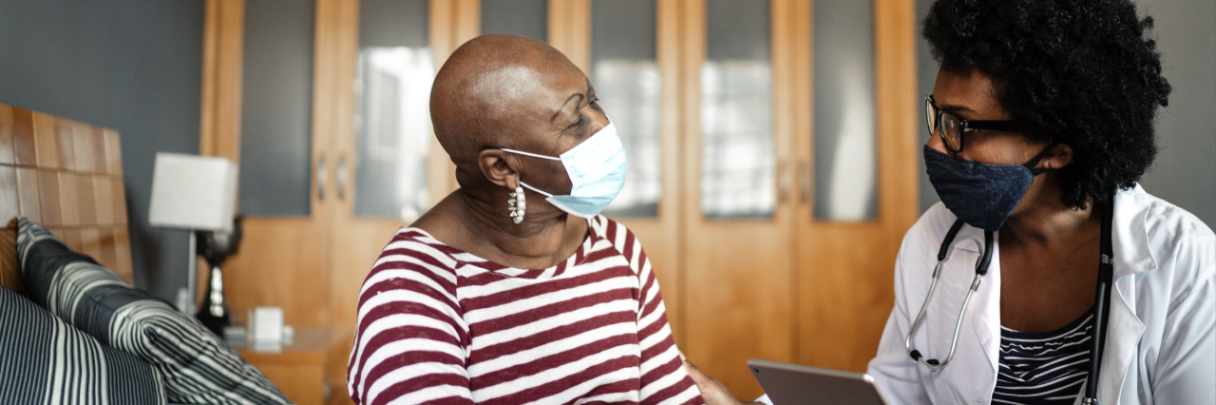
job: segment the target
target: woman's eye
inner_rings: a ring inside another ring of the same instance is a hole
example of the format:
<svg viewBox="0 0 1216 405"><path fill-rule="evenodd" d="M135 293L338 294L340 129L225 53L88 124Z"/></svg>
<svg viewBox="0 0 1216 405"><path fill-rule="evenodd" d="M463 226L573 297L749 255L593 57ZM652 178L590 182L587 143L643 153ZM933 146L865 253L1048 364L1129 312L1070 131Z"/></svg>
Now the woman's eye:
<svg viewBox="0 0 1216 405"><path fill-rule="evenodd" d="M576 128L580 126L584 123L586 119L585 116L581 115L580 114L579 118L568 126L568 129L571 129Z"/></svg>
<svg viewBox="0 0 1216 405"><path fill-rule="evenodd" d="M599 99L597 97L593 96L592 95L591 101L590 99L589 105L593 105L598 103Z"/></svg>

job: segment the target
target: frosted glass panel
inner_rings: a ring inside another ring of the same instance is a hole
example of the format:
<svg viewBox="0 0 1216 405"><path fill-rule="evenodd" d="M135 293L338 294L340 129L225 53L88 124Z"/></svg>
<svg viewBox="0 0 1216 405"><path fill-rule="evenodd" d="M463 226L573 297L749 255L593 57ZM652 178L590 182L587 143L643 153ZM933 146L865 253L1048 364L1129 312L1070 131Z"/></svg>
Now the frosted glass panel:
<svg viewBox="0 0 1216 405"><path fill-rule="evenodd" d="M358 79L355 87L357 104L354 187L354 214L360 217L398 218L407 223L412 222L430 207L431 193L427 186L428 153L433 136L429 114L429 97L435 69L428 43L428 0L397 1L363 0L360 4L360 48L358 64Z"/></svg>
<svg viewBox="0 0 1216 405"><path fill-rule="evenodd" d="M814 154L815 188L814 217L823 220L849 222L872 220L877 216L877 186L875 96L875 47L873 2L852 0L814 0L813 7Z"/></svg>
<svg viewBox="0 0 1216 405"><path fill-rule="evenodd" d="M508 34L524 36L547 42L548 14L548 0L480 0L480 34Z"/></svg>
<svg viewBox="0 0 1216 405"><path fill-rule="evenodd" d="M311 133L315 3L311 1L271 0L247 1L245 7L240 151L239 211L246 214L269 216L309 216L311 211Z"/></svg>
<svg viewBox="0 0 1216 405"><path fill-rule="evenodd" d="M701 209L706 217L724 219L747 218L771 218L776 204L775 181L775 160L772 130L772 81L770 31L770 9L767 1L738 0L708 0L707 5L707 37L706 60L701 68L701 127L703 140L701 190Z"/></svg>
<svg viewBox="0 0 1216 405"><path fill-rule="evenodd" d="M656 0L593 0L592 4L592 53L591 79L602 107L616 126L629 160L629 166L624 188L603 213L613 217L656 217L662 190L661 175L661 153L659 136L661 83L656 54Z"/></svg>

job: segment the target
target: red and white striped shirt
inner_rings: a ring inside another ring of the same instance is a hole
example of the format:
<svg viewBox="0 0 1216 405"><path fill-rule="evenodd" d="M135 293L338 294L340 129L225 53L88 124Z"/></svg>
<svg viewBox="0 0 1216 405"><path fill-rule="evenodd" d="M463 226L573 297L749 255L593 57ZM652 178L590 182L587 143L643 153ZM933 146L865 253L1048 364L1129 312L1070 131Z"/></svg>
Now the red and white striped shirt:
<svg viewBox="0 0 1216 405"><path fill-rule="evenodd" d="M441 403L476 404L570 403L591 404L703 404L697 387L682 366L651 265L637 240L625 227L600 215L589 221L590 234L578 251L565 261L547 269L524 270L502 266L446 245L417 228L401 228L383 251L363 285L358 304L358 324L347 373L348 394L360 405Z"/></svg>

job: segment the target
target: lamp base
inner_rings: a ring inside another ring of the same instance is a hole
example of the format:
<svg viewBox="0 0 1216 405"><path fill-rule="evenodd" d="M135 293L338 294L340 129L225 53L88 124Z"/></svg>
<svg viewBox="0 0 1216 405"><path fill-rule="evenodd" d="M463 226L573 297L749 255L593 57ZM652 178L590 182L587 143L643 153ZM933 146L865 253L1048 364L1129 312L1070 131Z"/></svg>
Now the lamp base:
<svg viewBox="0 0 1216 405"><path fill-rule="evenodd" d="M192 296L191 295L186 287L180 287L177 291L175 305L178 310L184 313L189 314L194 313Z"/></svg>
<svg viewBox="0 0 1216 405"><path fill-rule="evenodd" d="M223 285L223 273L219 265L212 267L209 277L208 288L204 301L195 316L202 324L218 336L224 338L224 328L230 325L230 312L226 304Z"/></svg>

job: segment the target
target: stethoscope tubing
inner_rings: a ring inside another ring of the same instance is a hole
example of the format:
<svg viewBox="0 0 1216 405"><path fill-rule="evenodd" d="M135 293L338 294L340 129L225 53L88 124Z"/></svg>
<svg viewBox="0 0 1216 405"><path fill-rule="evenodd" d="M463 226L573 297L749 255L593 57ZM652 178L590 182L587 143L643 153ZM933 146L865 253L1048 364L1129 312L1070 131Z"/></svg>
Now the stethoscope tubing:
<svg viewBox="0 0 1216 405"><path fill-rule="evenodd" d="M940 361L936 359L925 359L918 350L912 349L911 344L912 337L922 324L927 307L934 293L943 268L954 240L963 224L962 220L956 220L945 237L937 257L938 261L933 272L931 285L924 302L905 339L905 350L909 357L932 370L942 368L952 360L956 347L966 309L973 295L978 289L981 284L982 279L986 274L991 261L993 238L992 232L985 231L985 244L983 253L976 263L976 273L957 317L949 352L944 361Z"/></svg>
<svg viewBox="0 0 1216 405"><path fill-rule="evenodd" d="M1082 400L1082 405L1097 405L1097 384L1102 352L1106 340L1109 310L1113 281L1113 250L1111 238L1113 215L1113 200L1103 205L1101 231L1099 277L1095 299L1096 314L1094 324L1094 336L1092 342L1090 368L1087 378L1085 395ZM911 347L912 338L923 322L927 307L934 293L945 263L954 240L963 224L962 220L956 220L944 238L937 257L938 261L932 274L932 281L926 298L905 339L905 350L911 359L933 370L941 369L951 361L955 352L963 318L970 300L981 284L982 278L987 272L991 260L993 243L993 233L985 230L985 239L984 250L976 265L976 274L959 311L948 354L943 362L933 359L927 359L917 350Z"/></svg>
<svg viewBox="0 0 1216 405"><path fill-rule="evenodd" d="M922 322L924 313L936 287L938 277L934 277L927 297L918 314L905 341L905 350L911 358L932 370L935 370L949 364L953 357L966 308L975 291L978 290L983 274L976 274L966 296L963 304L956 319L956 325L954 329L950 350L944 361L939 361L935 359L924 359L922 355L916 350L911 348L911 339ZM935 270L935 275L939 272L942 266L940 261Z"/></svg>

